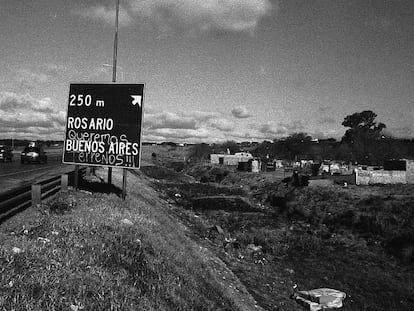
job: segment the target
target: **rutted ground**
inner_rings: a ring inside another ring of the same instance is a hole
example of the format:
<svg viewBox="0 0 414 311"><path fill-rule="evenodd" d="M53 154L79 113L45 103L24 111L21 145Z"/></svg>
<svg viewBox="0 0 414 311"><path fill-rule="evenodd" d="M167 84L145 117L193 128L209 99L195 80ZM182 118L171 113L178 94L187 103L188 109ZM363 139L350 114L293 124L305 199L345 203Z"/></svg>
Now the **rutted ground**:
<svg viewBox="0 0 414 311"><path fill-rule="evenodd" d="M414 201L412 185L361 187L351 187L333 186L325 188L296 188L283 184L280 177L272 179L272 174L260 174L223 172L222 168L213 169L203 166L187 170L196 177L220 182L199 183L180 177L174 171L157 168L156 180L152 183L171 204L172 213L190 228L188 235L209 248L226 263L229 268L235 273L263 308L270 310L301 310L289 297L292 293L294 283L304 290L322 287L330 287L348 293L343 310L412 310L414 306L412 295L414 280ZM233 199L238 196L243 199L244 204L234 204ZM152 168L143 168L144 172L151 176ZM205 171L217 176L204 176ZM197 197L203 201L201 209Z"/></svg>

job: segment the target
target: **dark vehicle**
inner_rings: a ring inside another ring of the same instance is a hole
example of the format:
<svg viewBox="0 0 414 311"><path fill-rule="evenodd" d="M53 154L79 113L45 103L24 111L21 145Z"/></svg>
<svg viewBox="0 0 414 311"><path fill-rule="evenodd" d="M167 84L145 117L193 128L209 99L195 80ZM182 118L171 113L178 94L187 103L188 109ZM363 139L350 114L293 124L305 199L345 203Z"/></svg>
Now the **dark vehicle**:
<svg viewBox="0 0 414 311"><path fill-rule="evenodd" d="M37 147L29 146L24 149L21 154L21 163L24 164L25 162L30 163L38 162L39 163L47 163L47 157L46 153L43 149L42 147Z"/></svg>
<svg viewBox="0 0 414 311"><path fill-rule="evenodd" d="M9 146L0 144L0 161L6 162L7 161L12 161L13 155L13 149Z"/></svg>

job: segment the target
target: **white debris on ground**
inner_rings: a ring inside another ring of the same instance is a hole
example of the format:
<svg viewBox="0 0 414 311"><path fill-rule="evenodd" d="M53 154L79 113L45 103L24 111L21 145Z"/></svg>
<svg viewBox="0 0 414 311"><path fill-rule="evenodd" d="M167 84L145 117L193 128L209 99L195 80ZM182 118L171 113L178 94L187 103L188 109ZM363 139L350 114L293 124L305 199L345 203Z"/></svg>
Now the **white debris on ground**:
<svg viewBox="0 0 414 311"><path fill-rule="evenodd" d="M12 251L14 254L18 254L23 252L23 250L17 247L13 247L12 250Z"/></svg>
<svg viewBox="0 0 414 311"><path fill-rule="evenodd" d="M307 291L298 291L293 294L292 297L298 303L310 311L316 311L326 309L337 308L341 308L343 305L343 301L346 297L345 293L334 289L326 288L320 288Z"/></svg>
<svg viewBox="0 0 414 311"><path fill-rule="evenodd" d="M128 219L124 218L126 219L121 220L121 223L127 225L133 225L133 222Z"/></svg>

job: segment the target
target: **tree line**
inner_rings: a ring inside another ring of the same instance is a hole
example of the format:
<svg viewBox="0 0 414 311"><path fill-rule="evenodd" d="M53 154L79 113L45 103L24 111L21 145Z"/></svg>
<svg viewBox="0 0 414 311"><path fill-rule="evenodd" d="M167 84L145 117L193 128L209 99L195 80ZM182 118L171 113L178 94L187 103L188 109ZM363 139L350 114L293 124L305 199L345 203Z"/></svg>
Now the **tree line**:
<svg viewBox="0 0 414 311"><path fill-rule="evenodd" d="M249 150L254 156L264 159L283 159L290 160L311 159L315 161L332 160L332 159L368 165L382 165L384 160L391 159L414 158L414 139L398 139L384 134L385 124L376 121L377 114L370 110L355 113L345 117L342 125L347 128L343 137L339 141L333 138L318 140L313 139L311 136L304 132L294 133L286 137L263 142L254 147L250 147ZM220 153L230 151L232 154L243 149L240 145L233 141L228 141L224 143L211 145L205 144L194 145L192 151L192 157L200 159L208 159L209 153Z"/></svg>

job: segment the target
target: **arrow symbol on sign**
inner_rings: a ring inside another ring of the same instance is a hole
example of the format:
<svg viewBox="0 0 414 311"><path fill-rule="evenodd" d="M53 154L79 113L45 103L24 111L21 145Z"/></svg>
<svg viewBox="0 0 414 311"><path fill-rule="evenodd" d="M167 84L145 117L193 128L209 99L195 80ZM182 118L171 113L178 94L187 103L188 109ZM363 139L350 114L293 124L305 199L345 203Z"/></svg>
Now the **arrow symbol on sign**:
<svg viewBox="0 0 414 311"><path fill-rule="evenodd" d="M138 104L139 107L141 107L141 103L142 97L141 95L131 95L132 99L133 97L132 105L134 105L134 106Z"/></svg>

